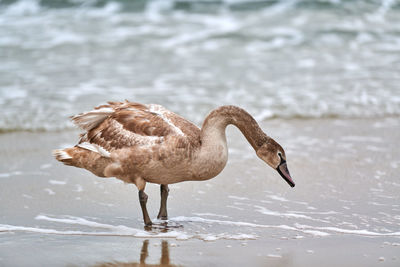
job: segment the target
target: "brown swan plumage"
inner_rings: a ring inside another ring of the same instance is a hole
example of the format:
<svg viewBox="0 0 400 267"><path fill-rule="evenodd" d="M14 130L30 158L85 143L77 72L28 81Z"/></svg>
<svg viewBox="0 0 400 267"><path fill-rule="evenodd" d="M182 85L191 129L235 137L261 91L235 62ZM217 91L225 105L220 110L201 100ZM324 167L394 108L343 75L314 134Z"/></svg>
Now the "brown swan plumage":
<svg viewBox="0 0 400 267"><path fill-rule="evenodd" d="M198 181L210 179L219 174L226 165L228 154L225 132L226 125L233 124L239 128L261 159L273 168L294 188L294 184L287 169L285 152L279 144L263 132L253 117L244 110L235 106L222 106L212 111L206 118L201 129L189 121L159 105L153 104L141 104L127 101L123 102L112 102L97 107L92 111L73 116L72 121L85 131L81 136L79 143L71 148L54 150L53 154L56 159L67 165L84 168L101 177L115 177L129 183L133 183L139 188L139 198L145 224L152 225L146 208L147 196L144 192L146 182L161 184L161 205L158 218L167 220L167 211L166 206L169 189L168 184L186 181Z"/></svg>

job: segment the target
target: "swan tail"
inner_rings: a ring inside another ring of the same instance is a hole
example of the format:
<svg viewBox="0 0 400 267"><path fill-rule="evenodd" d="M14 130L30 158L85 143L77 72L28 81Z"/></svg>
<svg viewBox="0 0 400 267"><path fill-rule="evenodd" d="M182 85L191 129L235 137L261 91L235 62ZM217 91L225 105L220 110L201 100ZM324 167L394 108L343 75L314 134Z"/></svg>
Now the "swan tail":
<svg viewBox="0 0 400 267"><path fill-rule="evenodd" d="M57 160L68 166L72 166L86 169L90 171L94 174L100 177L106 177L105 170L112 162L111 158L102 156L101 154L81 147L75 146L75 147L63 149L59 149L53 150L52 154L55 158Z"/></svg>
<svg viewBox="0 0 400 267"><path fill-rule="evenodd" d="M72 165L73 159L73 158L70 154L68 150L71 150L69 149L55 149L57 150L53 150L52 153L56 160L57 160L67 165Z"/></svg>

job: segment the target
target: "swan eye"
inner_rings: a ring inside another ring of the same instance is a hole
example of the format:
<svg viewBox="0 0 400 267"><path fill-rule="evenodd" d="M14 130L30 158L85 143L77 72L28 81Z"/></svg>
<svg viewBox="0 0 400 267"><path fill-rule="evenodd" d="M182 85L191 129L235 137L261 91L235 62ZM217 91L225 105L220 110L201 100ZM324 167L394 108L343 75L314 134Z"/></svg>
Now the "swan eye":
<svg viewBox="0 0 400 267"><path fill-rule="evenodd" d="M282 156L282 152L279 152L277 153L280 159L281 163L286 161Z"/></svg>

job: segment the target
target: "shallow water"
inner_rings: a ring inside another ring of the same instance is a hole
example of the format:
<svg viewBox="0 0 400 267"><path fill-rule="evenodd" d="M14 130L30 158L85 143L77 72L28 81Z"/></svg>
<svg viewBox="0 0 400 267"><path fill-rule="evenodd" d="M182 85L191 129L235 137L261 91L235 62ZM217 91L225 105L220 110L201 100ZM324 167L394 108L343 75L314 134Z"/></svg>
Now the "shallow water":
<svg viewBox="0 0 400 267"><path fill-rule="evenodd" d="M287 151L288 165L297 186L293 189L274 171L260 161L239 131L228 127L228 141L230 148L230 158L226 168L217 178L203 182L189 182L172 185L168 204L169 218L166 229L159 220L153 229L144 229L137 194L136 188L113 179L101 179L88 172L59 164L51 158L50 149L73 140L77 133L72 131L56 133L9 133L0 135L1 157L0 192L0 207L2 211L0 225L0 263L7 265L83 265L88 266L104 263L140 263L143 248L148 248L147 263L156 264L167 254L171 264L195 266L214 265L242 266L246 264L258 266L285 262L289 266L311 266L325 259L328 267L346 263L355 266L397 266L400 259L400 185L398 171L400 166L398 145L400 122L396 117L379 120L272 120L261 124L264 130L283 144ZM146 187L150 215L153 219L159 208L159 187L150 184ZM21 246L26 252L23 257L18 257Z"/></svg>

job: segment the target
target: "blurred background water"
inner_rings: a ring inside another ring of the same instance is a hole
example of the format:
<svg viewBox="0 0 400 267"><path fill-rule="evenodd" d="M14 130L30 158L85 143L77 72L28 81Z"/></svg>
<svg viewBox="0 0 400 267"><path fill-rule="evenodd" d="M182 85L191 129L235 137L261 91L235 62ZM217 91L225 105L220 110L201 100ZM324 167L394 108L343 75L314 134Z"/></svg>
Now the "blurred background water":
<svg viewBox="0 0 400 267"><path fill-rule="evenodd" d="M352 1L330 0L213 0L185 0L137 1L119 0L22 0L16 1L0 0L0 131L39 130L53 131L73 127L67 117L110 100L128 100L146 103L159 103L199 124L209 110L223 104L235 104L243 107L260 119L273 118L362 118L400 116L400 0L356 0Z"/></svg>

